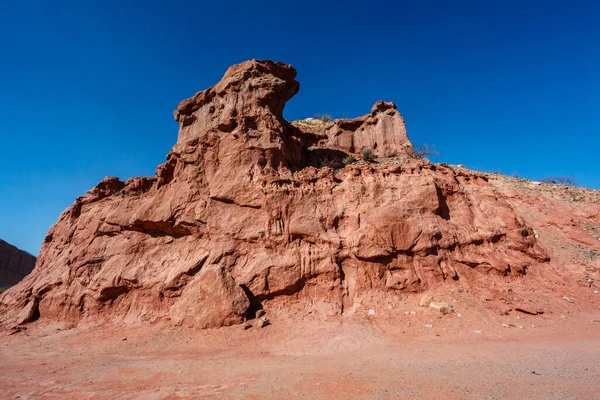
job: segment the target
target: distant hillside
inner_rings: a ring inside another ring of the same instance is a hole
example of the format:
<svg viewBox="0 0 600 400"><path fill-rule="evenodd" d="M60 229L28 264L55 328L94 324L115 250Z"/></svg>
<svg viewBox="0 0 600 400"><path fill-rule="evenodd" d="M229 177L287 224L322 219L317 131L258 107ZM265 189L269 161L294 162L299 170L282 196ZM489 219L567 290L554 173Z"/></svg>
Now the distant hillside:
<svg viewBox="0 0 600 400"><path fill-rule="evenodd" d="M36 261L36 257L0 239L0 288L6 288L15 285L34 269Z"/></svg>

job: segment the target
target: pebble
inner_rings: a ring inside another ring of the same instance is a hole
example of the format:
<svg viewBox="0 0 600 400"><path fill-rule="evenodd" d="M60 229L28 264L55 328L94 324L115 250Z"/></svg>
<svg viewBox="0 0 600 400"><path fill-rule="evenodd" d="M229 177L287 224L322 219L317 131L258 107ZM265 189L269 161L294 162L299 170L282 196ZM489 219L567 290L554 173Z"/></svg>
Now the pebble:
<svg viewBox="0 0 600 400"><path fill-rule="evenodd" d="M459 313L457 316L459 317L457 318L462 318L462 314Z"/></svg>
<svg viewBox="0 0 600 400"><path fill-rule="evenodd" d="M375 315L376 311L372 309L368 310L368 315Z"/></svg>
<svg viewBox="0 0 600 400"><path fill-rule="evenodd" d="M433 299L429 296L427 295L423 295L419 303L419 306L424 307L429 307L429 306Z"/></svg>
<svg viewBox="0 0 600 400"><path fill-rule="evenodd" d="M444 302L439 302L431 301L429 305L429 308L438 311L443 314L445 314L453 311L453 307L450 305Z"/></svg>
<svg viewBox="0 0 600 400"><path fill-rule="evenodd" d="M264 309L261 309L256 312L256 317L259 318L265 315L266 313Z"/></svg>
<svg viewBox="0 0 600 400"><path fill-rule="evenodd" d="M595 295L596 294L599 294L600 292L600 291L596 290L594 290Z"/></svg>
<svg viewBox="0 0 600 400"><path fill-rule="evenodd" d="M246 322L242 324L243 331L244 330L246 330L252 328L252 324L250 322L246 321Z"/></svg>
<svg viewBox="0 0 600 400"><path fill-rule="evenodd" d="M481 334L482 332L482 330L475 330L473 331L477 334Z"/></svg>
<svg viewBox="0 0 600 400"><path fill-rule="evenodd" d="M563 296L563 300L564 299L569 303L573 303L575 302L571 299L565 296Z"/></svg>
<svg viewBox="0 0 600 400"><path fill-rule="evenodd" d="M416 312L414 311L410 311L411 316L412 315L416 315Z"/></svg>
<svg viewBox="0 0 600 400"><path fill-rule="evenodd" d="M431 324L426 324L425 327L428 328L433 328L433 325Z"/></svg>
<svg viewBox="0 0 600 400"><path fill-rule="evenodd" d="M507 328L509 327L508 324L504 323L503 322L502 327Z"/></svg>
<svg viewBox="0 0 600 400"><path fill-rule="evenodd" d="M259 328L263 328L269 325L270 325L270 322L267 318L263 317L258 321L257 325Z"/></svg>

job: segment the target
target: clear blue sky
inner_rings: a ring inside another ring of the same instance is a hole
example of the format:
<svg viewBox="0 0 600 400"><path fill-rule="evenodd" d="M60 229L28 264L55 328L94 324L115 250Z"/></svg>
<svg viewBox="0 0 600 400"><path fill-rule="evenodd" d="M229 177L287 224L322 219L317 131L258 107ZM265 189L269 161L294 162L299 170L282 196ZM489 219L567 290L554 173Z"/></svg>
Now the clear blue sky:
<svg viewBox="0 0 600 400"><path fill-rule="evenodd" d="M297 67L301 92L286 105L285 116L291 120L326 113L338 118L365 115L377 99L395 102L405 118L412 142L433 144L444 155L432 159L488 171L495 169L533 179L557 175L575 177L580 185L600 189L599 149L600 145L600 1L556 1L552 0L355 2L295 1L196 1L14 0L0 4L0 129L3 149L0 178L0 237L36 255L46 232L66 207L107 175L127 177L152 174L176 140L178 126L171 116L179 101L216 83L229 65L252 58L281 60Z"/></svg>

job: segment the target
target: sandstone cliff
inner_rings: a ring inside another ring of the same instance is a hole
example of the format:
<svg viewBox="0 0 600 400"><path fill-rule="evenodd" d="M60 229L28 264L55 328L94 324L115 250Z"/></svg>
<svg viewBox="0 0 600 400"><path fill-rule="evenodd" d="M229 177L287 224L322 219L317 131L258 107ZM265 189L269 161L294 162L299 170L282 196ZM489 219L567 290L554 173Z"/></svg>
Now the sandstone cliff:
<svg viewBox="0 0 600 400"><path fill-rule="evenodd" d="M182 102L173 115L180 125L177 143L153 177L132 178L126 182L109 176L63 212L46 237L34 272L0 297L0 319L3 326L34 321L62 321L74 324L104 321L134 323L154 321L204 328L240 323L268 303L293 301L321 314L351 313L357 299L370 294L381 298L417 292L455 282L482 288L527 279L534 282L550 270L550 257L540 245L532 228L517 214L505 195L489 182L485 175L415 159L403 119L393 103L378 102L368 115L352 120L336 120L317 129L287 122L282 115L284 105L299 89L294 68L282 63L253 60L231 67L218 84ZM345 166L341 161L351 153L356 157L365 148L373 149L381 159L379 163L360 162Z"/></svg>

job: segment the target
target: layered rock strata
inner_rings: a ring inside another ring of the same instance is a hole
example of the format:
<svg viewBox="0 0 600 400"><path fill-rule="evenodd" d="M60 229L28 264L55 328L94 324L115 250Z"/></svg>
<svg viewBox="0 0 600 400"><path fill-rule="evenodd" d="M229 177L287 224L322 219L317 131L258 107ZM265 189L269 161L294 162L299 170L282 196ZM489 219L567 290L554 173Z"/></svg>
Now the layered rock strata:
<svg viewBox="0 0 600 400"><path fill-rule="evenodd" d="M378 102L369 115L352 120L335 121L318 131L296 127L282 117L284 105L299 89L294 68L282 63L252 60L229 68L220 83L182 102L173 115L180 125L178 141L153 177L134 178L125 182L113 177L106 178L62 213L44 241L35 270L25 280L0 297L0 321L5 326L33 321L63 321L75 324L104 321L134 323L154 321L204 328L241 323L267 302L281 298L303 301L327 313L347 313L358 296L365 293L414 293L447 282L459 281L485 285L487 280L518 280L533 270L546 268L548 257L531 230L485 176L414 159L403 120L393 103ZM385 163L360 162L344 166L341 160L366 148L394 159Z"/></svg>

